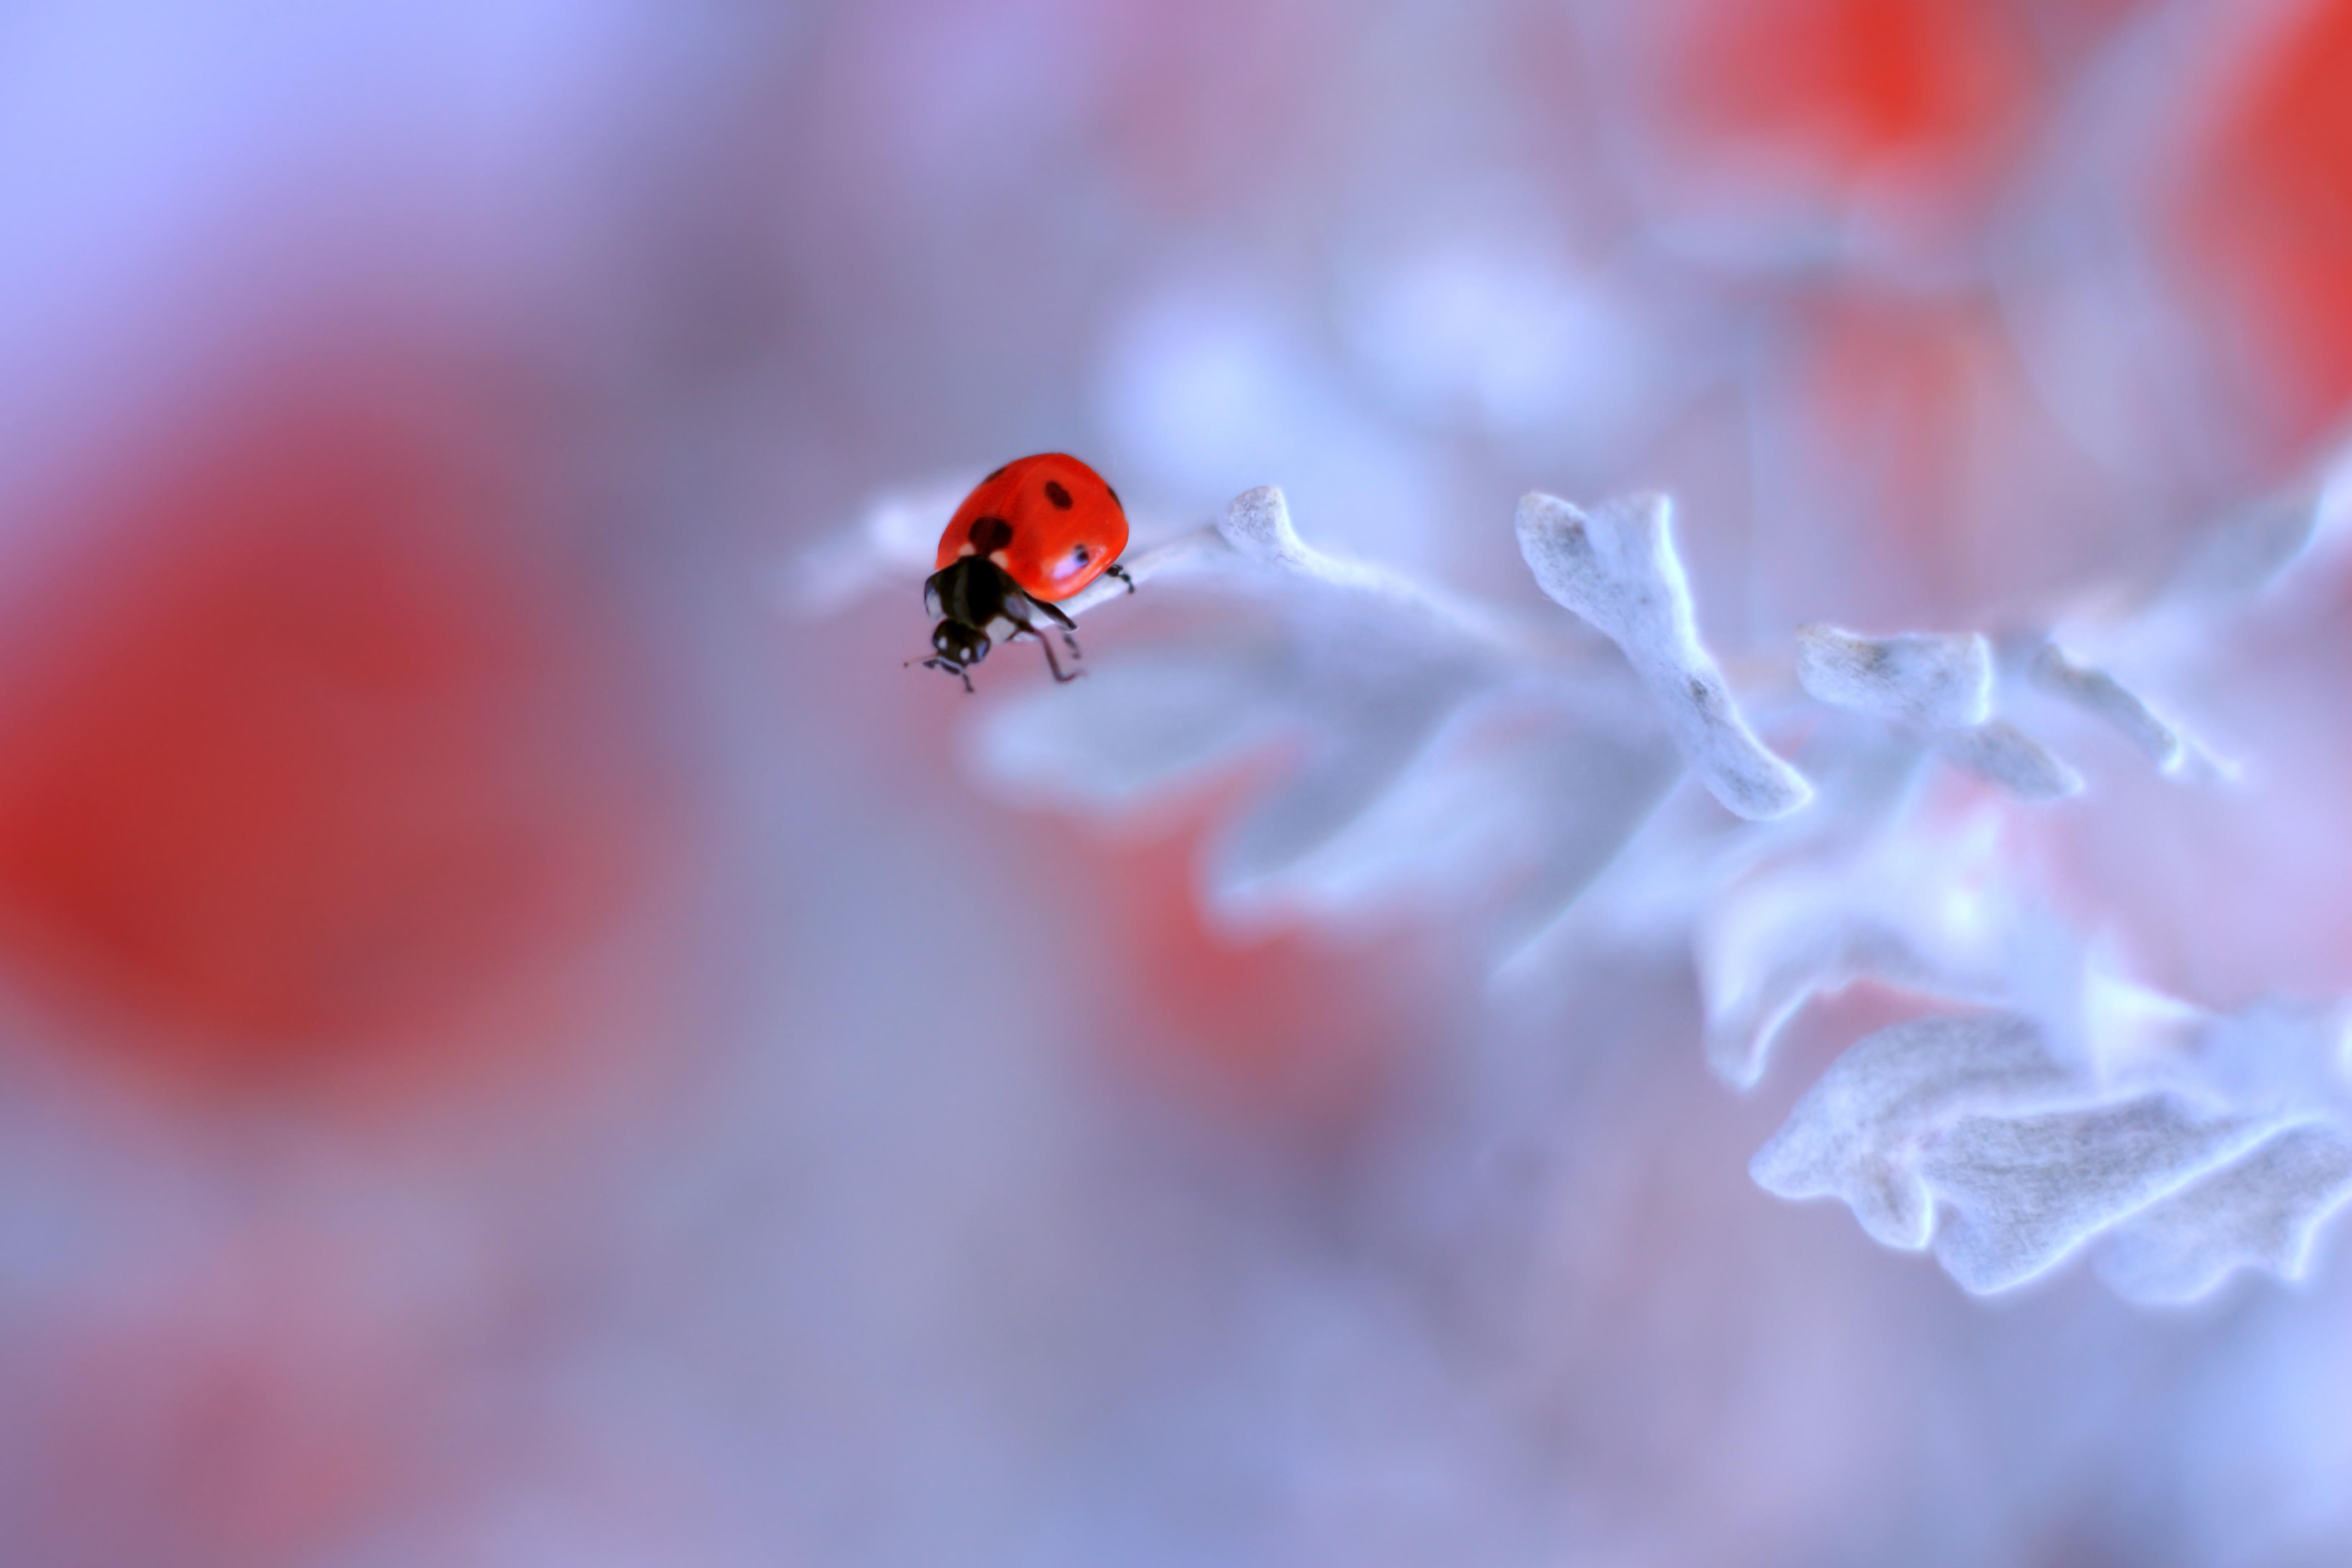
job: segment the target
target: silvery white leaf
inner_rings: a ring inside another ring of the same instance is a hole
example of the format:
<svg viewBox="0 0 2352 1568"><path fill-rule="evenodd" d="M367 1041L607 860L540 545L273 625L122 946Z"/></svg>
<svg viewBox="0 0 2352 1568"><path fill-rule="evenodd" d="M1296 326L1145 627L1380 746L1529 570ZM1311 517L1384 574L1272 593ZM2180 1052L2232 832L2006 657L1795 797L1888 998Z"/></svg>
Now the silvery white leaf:
<svg viewBox="0 0 2352 1568"><path fill-rule="evenodd" d="M2175 727L2158 716L2146 703L2106 671L2076 664L2056 643L2045 643L2029 664L2029 678L2040 688L2101 719L2122 734L2158 768L2173 772L2184 762L2185 741Z"/></svg>
<svg viewBox="0 0 2352 1568"><path fill-rule="evenodd" d="M2184 1303L2209 1294L2239 1268L2262 1268L2291 1280L2306 1273L2318 1228L2352 1194L2352 1137L2332 1123L2308 1122L2280 1131L2224 1168L2202 1177L2136 1215L2113 1232L2095 1262L2101 1278L2127 1300L2154 1305Z"/></svg>
<svg viewBox="0 0 2352 1568"><path fill-rule="evenodd" d="M1726 868L1705 882L1711 894L1689 915L1706 1023L1708 1063L1729 1085L1744 1089L1759 1081L1779 1033L1811 997L1866 978L1953 1001L2060 1017L2079 988L2079 942L2004 891L1999 816L1987 807L1960 821L1937 818L1933 832L1919 819L1917 783L1926 754L1902 732L1876 726L1870 739L1832 735L1840 755L1816 772L1822 809L1780 829L1784 843L1748 870Z"/></svg>
<svg viewBox="0 0 2352 1568"><path fill-rule="evenodd" d="M1486 607L1448 593L1441 587L1370 563L1332 556L1307 543L1297 531L1281 489L1265 485L1241 493L1229 503L1216 524L1216 531L1236 558L1286 576L1292 584L1338 591L1333 597L1354 604L1357 615L1376 622L1383 641L1433 638L1456 653L1475 650L1493 658L1524 659L1538 651L1538 644Z"/></svg>
<svg viewBox="0 0 2352 1568"><path fill-rule="evenodd" d="M2067 797L2084 787L2080 774L2007 720L1992 716L1994 666L1990 643L1980 634L1905 634L1872 638L1828 625L1813 624L1798 630L1797 675L1807 693L1825 703L1928 731L1936 751L1951 761L2002 785L2021 800L2042 804ZM2108 677L2074 670L2051 648L2047 658L2032 666L2037 683L2120 724L2128 723L2125 705L2137 709L2144 731L2154 718ZM2180 742L2167 731L2170 756L2178 756ZM2135 732L2135 739L2147 745L2147 734Z"/></svg>
<svg viewBox="0 0 2352 1568"><path fill-rule="evenodd" d="M1699 962L1707 1013L1705 1048L1709 1066L1727 1084L1744 1090L1759 1083L1778 1036L1809 999L1837 990L1864 976L1904 978L1925 973L1927 968L1899 929L1864 914L1797 925L1774 924L1750 947L1737 949L1716 930L1717 941L1700 940Z"/></svg>
<svg viewBox="0 0 2352 1568"><path fill-rule="evenodd" d="M1454 724L1419 756L1394 787L1330 841L1258 887L1253 899L1339 921L1405 906L1474 923L1479 935L1508 944L1572 899L1631 835L1681 770L1680 759L1660 731L1600 722L1587 712L1554 710L1538 715Z"/></svg>
<svg viewBox="0 0 2352 1568"><path fill-rule="evenodd" d="M1612 638L1660 705L1676 744L1711 793L1736 815L1754 821L1780 816L1807 804L1813 792L1801 774L1762 745L1741 716L1717 665L1700 641L1688 584L1671 539L1671 501L1655 493L1615 498L1588 513L1560 499L1531 492L1519 502L1516 525L1523 555L1545 593Z"/></svg>
<svg viewBox="0 0 2352 1568"><path fill-rule="evenodd" d="M1744 1090L1759 1082L1778 1035L1809 1000L1866 977L1949 999L1990 1004L2005 999L2004 958L1986 934L1937 921L1937 901L1903 897L1902 886L1872 866L1843 862L1822 868L1803 866L1747 879L1719 899L1699 926L1695 944L1706 1014L1706 1049L1710 1067L1729 1085Z"/></svg>
<svg viewBox="0 0 2352 1568"><path fill-rule="evenodd" d="M1291 521L1286 499L1278 487L1268 485L1243 491L1230 502L1219 523L1218 531L1235 551L1250 559L1302 572L1352 586L1381 579L1363 569L1351 567L1307 546Z"/></svg>
<svg viewBox="0 0 2352 1568"><path fill-rule="evenodd" d="M1737 889L1775 864L1851 858L1853 841L1880 833L1913 792L1922 756L1916 745L1890 742L1883 726L1860 724L1833 714L1814 736L1819 807L1757 824L1729 816L1702 785L1670 788L1624 846L1551 921L1535 930L1497 964L1496 978L1506 989L1522 989L1582 952L1630 942L1685 942L1704 926L1727 889Z"/></svg>
<svg viewBox="0 0 2352 1568"><path fill-rule="evenodd" d="M1916 1168L1929 1188L1957 1211L1937 1237L1937 1258L1962 1287L1979 1295L2007 1289L2042 1274L2105 1227L2248 1149L2277 1126L2276 1120L2255 1116L2200 1116L2169 1095L2148 1095L2117 1103L2011 1116L1971 1115L1958 1121L1923 1151Z"/></svg>
<svg viewBox="0 0 2352 1568"><path fill-rule="evenodd" d="M2100 1271L2133 1300L2189 1300L2243 1264L2296 1271L2320 1223L2352 1194L2352 1137L2341 1126L2343 1026L2336 1010L2270 1005L2221 1017L2125 984L2102 985L2086 939L2007 879L1998 802L1926 811L1922 760L1941 754L2035 804L2080 791L2081 776L1994 709L1993 650L1981 635L1868 637L1819 625L1800 633L1795 683L1813 700L1805 759L1820 787L1759 744L1701 642L1662 498L1626 498L1587 512L1542 495L1520 502L1520 548L1544 590L1615 643L1622 666L1373 564L1326 555L1300 538L1277 489L1239 495L1218 521L1129 557L1134 576L1212 580L1228 614L1213 637L1106 661L1083 686L1034 691L988 718L977 751L985 772L1036 795L1115 810L1262 747L1288 763L1225 827L1210 876L1212 899L1227 917L1345 920L1404 907L1507 942L1549 921L1513 963L1517 973L1644 932L1692 940L1705 1000L1709 1063L1735 1086L1757 1081L1780 1027L1809 997L1865 976L1996 1011L1932 1016L1880 1031L1848 1049L1751 1163L1758 1183L1785 1197L1837 1195L1882 1244L1935 1250L1956 1281L1977 1293L2011 1289L2104 1236ZM2186 772L2205 753L2116 679L2047 642L2018 659L2032 689L2115 727L2159 765ZM1080 612L1124 598L1128 585L1106 578L1067 604ZM1675 788L1678 763L1739 821ZM1759 696L1794 722L1793 688Z"/></svg>
<svg viewBox="0 0 2352 1568"><path fill-rule="evenodd" d="M1953 1121L1976 1110L2049 1105L2083 1093L2081 1073L2053 1052L2036 1025L2013 1014L1927 1016L1881 1030L1848 1049L1793 1110L1788 1121L1750 1162L1751 1175L1764 1189L1791 1200L1830 1194L1846 1201L1867 1234L1886 1246L1914 1249L1928 1245L1935 1212L1928 1184L1916 1167L1927 1142Z"/></svg>
<svg viewBox="0 0 2352 1568"><path fill-rule="evenodd" d="M1310 904L1318 879L1354 880L1381 856L1350 852L1348 830L1426 758L1432 740L1465 704L1518 670L1528 647L1496 618L1382 569L1324 555L1299 538L1279 489L1265 486L1236 497L1219 522L1144 554L1129 567L1139 581L1171 568L1213 574L1226 606L1245 606L1255 627L1220 623L1215 642L1228 653L1136 654L1092 667L1087 686L1039 692L992 720L981 753L992 772L1050 795L1081 795L1108 805L1217 763L1257 740L1280 740L1286 767L1226 826L1211 853L1210 897L1228 918L1248 919L1292 904ZM1101 579L1067 603L1082 609L1124 597L1126 586ZM1457 887L1472 874L1454 867Z"/></svg>
<svg viewBox="0 0 2352 1568"><path fill-rule="evenodd" d="M1307 753L1297 768L1238 819L1216 851L1211 883L1218 900L1247 900L1258 886L1320 847L1381 796L1403 773L1465 693L1463 682L1426 671L1423 678L1370 687L1326 687L1318 690L1303 731Z"/></svg>
<svg viewBox="0 0 2352 1568"><path fill-rule="evenodd" d="M1146 796L1220 764L1267 735L1283 713L1269 693L1268 669L1276 655L1229 643L1180 654L1143 652L1089 669L1087 680L1024 691L985 715L974 736L973 758L982 774L1032 796L1108 810L1129 809Z"/></svg>
<svg viewBox="0 0 2352 1568"><path fill-rule="evenodd" d="M2021 800L2036 805L2063 799L2081 792L2084 781L2078 773L2005 720L1996 719L1971 729L1944 732L1937 737L1937 747L1947 758L2005 787Z"/></svg>
<svg viewBox="0 0 2352 1568"><path fill-rule="evenodd" d="M1682 760L1663 735L1630 726L1616 730L1597 725L1562 734L1555 743L1536 748L1530 769L1549 805L1550 829L1527 835L1515 859L1517 877L1496 910L1494 935L1502 952L1516 945L1582 893L1633 838L1683 774Z"/></svg>
<svg viewBox="0 0 2352 1568"><path fill-rule="evenodd" d="M1971 727L1990 718L1993 676L1990 646L1980 634L1948 635L1913 633L1873 638L1822 624L1799 627L1797 675L1805 690L1823 702L1931 729Z"/></svg>

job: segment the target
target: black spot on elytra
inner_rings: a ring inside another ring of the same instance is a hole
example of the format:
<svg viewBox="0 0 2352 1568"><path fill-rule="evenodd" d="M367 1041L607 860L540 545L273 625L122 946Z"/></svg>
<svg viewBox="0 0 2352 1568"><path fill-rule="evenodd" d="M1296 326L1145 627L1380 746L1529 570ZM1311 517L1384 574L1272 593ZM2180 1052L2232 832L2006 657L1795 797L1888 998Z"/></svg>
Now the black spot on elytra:
<svg viewBox="0 0 2352 1568"><path fill-rule="evenodd" d="M1003 476L1010 464L1000 467L987 475L982 482L984 484L992 482Z"/></svg>
<svg viewBox="0 0 2352 1568"><path fill-rule="evenodd" d="M1045 493L1049 501L1058 510L1069 510L1073 503L1069 491L1057 481L1048 479L1044 488Z"/></svg>
<svg viewBox="0 0 2352 1568"><path fill-rule="evenodd" d="M983 515L973 520L968 530L968 538L977 553L984 557L1009 545L1013 536L1013 530L1004 519L991 515Z"/></svg>
<svg viewBox="0 0 2352 1568"><path fill-rule="evenodd" d="M1115 488L1106 484L1106 489L1115 505L1119 505L1123 508L1123 504L1119 500Z"/></svg>

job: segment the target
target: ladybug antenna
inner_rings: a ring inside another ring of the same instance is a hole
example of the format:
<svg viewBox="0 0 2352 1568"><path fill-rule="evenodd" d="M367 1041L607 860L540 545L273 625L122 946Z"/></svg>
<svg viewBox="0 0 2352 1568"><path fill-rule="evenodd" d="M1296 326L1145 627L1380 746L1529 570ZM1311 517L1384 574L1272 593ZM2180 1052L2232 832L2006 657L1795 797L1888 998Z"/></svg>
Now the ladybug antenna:
<svg viewBox="0 0 2352 1568"><path fill-rule="evenodd" d="M936 657L923 660L924 668L937 668L961 678L967 694L973 694L974 689L965 667L945 658ZM912 665L915 661L910 659L905 662L907 667Z"/></svg>

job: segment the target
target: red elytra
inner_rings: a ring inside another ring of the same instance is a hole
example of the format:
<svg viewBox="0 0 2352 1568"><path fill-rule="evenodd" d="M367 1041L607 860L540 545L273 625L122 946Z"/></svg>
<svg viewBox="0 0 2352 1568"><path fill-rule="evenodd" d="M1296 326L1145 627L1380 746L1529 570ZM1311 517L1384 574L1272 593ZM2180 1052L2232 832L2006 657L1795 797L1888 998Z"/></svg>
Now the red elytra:
<svg viewBox="0 0 2352 1568"><path fill-rule="evenodd" d="M1034 600L1056 603L1077 593L1117 560L1129 541L1129 525L1116 491L1088 465L1064 453L1045 453L1015 459L992 473L966 497L948 524L939 545L935 569L945 569L962 557L980 552L1004 570L1015 585ZM1009 537L982 522L992 517L1009 528Z"/></svg>

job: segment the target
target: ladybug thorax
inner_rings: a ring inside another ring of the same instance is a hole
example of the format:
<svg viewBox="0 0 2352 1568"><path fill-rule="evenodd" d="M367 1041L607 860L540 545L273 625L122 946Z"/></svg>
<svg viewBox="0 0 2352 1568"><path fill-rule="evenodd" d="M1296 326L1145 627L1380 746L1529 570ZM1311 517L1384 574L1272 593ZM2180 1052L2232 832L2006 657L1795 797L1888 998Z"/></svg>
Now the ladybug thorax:
<svg viewBox="0 0 2352 1568"><path fill-rule="evenodd" d="M925 587L926 609L931 616L990 632L1009 620L1008 606L1020 601L1020 592L1000 564L967 553L933 574Z"/></svg>

